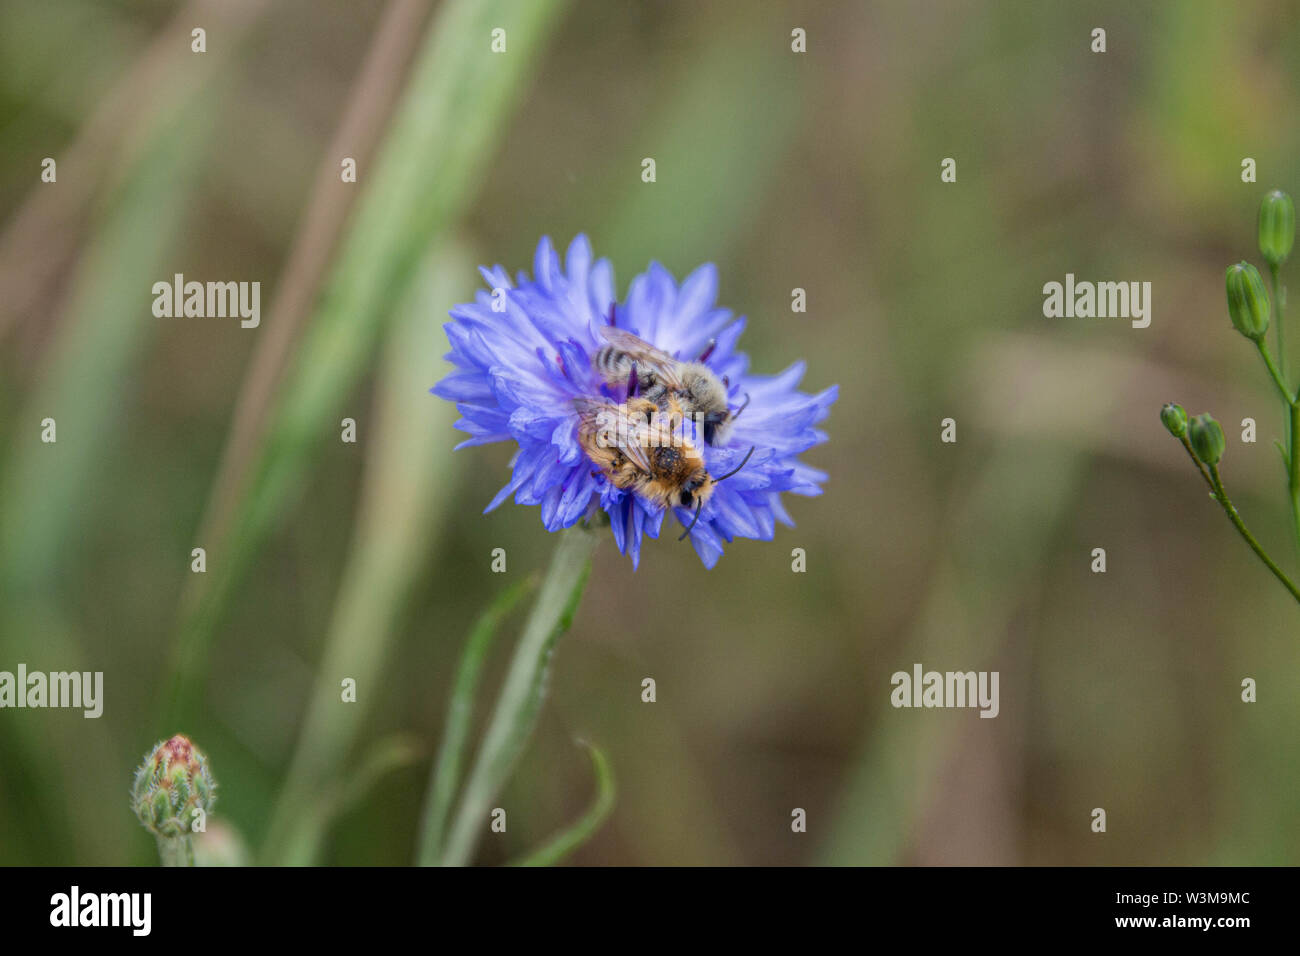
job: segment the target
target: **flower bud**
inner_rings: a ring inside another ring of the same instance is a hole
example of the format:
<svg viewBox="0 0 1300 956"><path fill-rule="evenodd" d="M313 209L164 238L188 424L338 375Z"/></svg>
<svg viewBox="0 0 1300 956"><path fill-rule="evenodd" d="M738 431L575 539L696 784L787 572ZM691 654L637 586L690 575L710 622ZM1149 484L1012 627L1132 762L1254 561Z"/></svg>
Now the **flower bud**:
<svg viewBox="0 0 1300 956"><path fill-rule="evenodd" d="M1295 209L1291 197L1283 191L1273 190L1266 195L1260 207L1258 219L1258 241L1261 254L1271 266L1276 267L1286 261L1292 249L1295 236Z"/></svg>
<svg viewBox="0 0 1300 956"><path fill-rule="evenodd" d="M1233 326L1246 337L1260 342L1269 327L1269 299L1259 272L1252 264L1241 262L1227 268L1226 287L1229 310Z"/></svg>
<svg viewBox="0 0 1300 956"><path fill-rule="evenodd" d="M1187 433L1187 416L1184 408L1176 403L1167 403L1162 407L1160 415L1162 423L1173 436L1180 439Z"/></svg>
<svg viewBox="0 0 1300 956"><path fill-rule="evenodd" d="M1188 427L1190 441L1197 457L1207 465L1216 465L1221 459L1226 447L1225 437L1220 424L1207 413L1192 418Z"/></svg>
<svg viewBox="0 0 1300 956"><path fill-rule="evenodd" d="M176 838L190 834L194 819L193 810L200 809L206 814L210 812L215 802L216 783L209 768L206 756L183 735L177 735L158 744L147 756L136 774L132 790L133 809L145 828L159 837Z"/></svg>

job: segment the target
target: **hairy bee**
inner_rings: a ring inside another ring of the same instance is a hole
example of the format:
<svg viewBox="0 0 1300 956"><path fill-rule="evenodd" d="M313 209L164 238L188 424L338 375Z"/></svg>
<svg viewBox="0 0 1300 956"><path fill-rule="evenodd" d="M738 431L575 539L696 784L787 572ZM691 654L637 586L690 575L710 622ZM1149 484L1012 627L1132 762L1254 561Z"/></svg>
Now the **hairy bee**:
<svg viewBox="0 0 1300 956"><path fill-rule="evenodd" d="M671 396L666 396L669 415L664 415L657 404L647 398L632 398L620 405L608 400L580 398L573 400L579 416L578 440L586 455L617 488L628 490L660 508L685 507L694 509L694 519L681 537L689 535L718 482L740 470L754 452L752 447L738 468L716 480L708 473L701 451L678 430L682 410Z"/></svg>
<svg viewBox="0 0 1300 956"><path fill-rule="evenodd" d="M669 398L676 401L682 413L689 417L700 416L705 441L713 446L725 444L735 419L748 403L748 399L735 413L730 411L726 386L704 363L713 348L712 342L696 362L681 362L631 333L610 324L599 329L608 344L599 349L593 359L593 367L611 387L626 388L629 397L640 395L667 413Z"/></svg>

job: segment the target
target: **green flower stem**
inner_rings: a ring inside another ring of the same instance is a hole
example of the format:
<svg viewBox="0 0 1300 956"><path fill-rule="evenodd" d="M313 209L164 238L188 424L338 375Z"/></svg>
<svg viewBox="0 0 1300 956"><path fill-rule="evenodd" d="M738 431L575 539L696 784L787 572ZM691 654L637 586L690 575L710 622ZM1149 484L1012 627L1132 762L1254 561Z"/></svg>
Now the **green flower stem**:
<svg viewBox="0 0 1300 956"><path fill-rule="evenodd" d="M1183 446L1212 493L1214 492L1214 486L1209 474L1200 460L1197 456L1186 434L1180 436L1180 441Z"/></svg>
<svg viewBox="0 0 1300 956"><path fill-rule="evenodd" d="M1282 381L1287 381L1287 360L1286 337L1282 332L1283 320L1283 314L1287 307L1287 287L1283 285L1278 275L1278 264L1269 263L1269 280L1270 290L1273 295L1273 323L1278 333L1278 366L1282 372Z"/></svg>
<svg viewBox="0 0 1300 956"><path fill-rule="evenodd" d="M1208 465L1216 498L1237 530L1260 559L1287 589L1300 604L1300 591L1267 554L1246 527L1235 507L1228 498L1216 465Z"/></svg>
<svg viewBox="0 0 1300 956"><path fill-rule="evenodd" d="M488 830L490 809L533 729L544 695L549 662L558 637L568 629L589 575L592 554L598 535L577 525L560 533L557 547L512 660L499 697L445 843L440 864L452 866L467 865L481 836Z"/></svg>
<svg viewBox="0 0 1300 956"><path fill-rule="evenodd" d="M1288 409L1295 404L1295 398L1290 392L1263 338L1256 339L1256 344L1284 403Z"/></svg>
<svg viewBox="0 0 1300 956"><path fill-rule="evenodd" d="M1300 554L1300 457L1296 451L1300 444L1300 408L1296 408L1299 394L1287 406L1288 423L1287 436L1288 492L1297 549ZM1286 299L1286 289L1280 278L1278 264L1270 264L1269 268L1277 338L1278 360L1282 382L1286 384L1287 357L1285 352L1283 330Z"/></svg>
<svg viewBox="0 0 1300 956"><path fill-rule="evenodd" d="M1287 360L1286 337L1282 332L1282 311L1286 306L1286 299L1278 298L1278 266L1269 262L1269 276L1273 292L1274 311L1278 313L1274 317L1273 324L1278 334L1278 366L1281 370L1283 383L1287 381Z"/></svg>
<svg viewBox="0 0 1300 956"><path fill-rule="evenodd" d="M421 828L418 859L421 866L437 865L441 861L447 819L450 813L462 772L466 743L470 735L474 703L482 670L500 625L523 597L532 593L536 586L535 579L527 578L517 582L497 597L479 619L469 637L458 668L444 726L442 743L432 771Z"/></svg>
<svg viewBox="0 0 1300 956"><path fill-rule="evenodd" d="M190 867L195 865L192 837L188 835L172 838L161 836L156 837L161 866Z"/></svg>
<svg viewBox="0 0 1300 956"><path fill-rule="evenodd" d="M1289 408L1288 459L1288 489L1297 549L1300 551L1300 454L1296 453L1300 445L1300 405L1293 405Z"/></svg>

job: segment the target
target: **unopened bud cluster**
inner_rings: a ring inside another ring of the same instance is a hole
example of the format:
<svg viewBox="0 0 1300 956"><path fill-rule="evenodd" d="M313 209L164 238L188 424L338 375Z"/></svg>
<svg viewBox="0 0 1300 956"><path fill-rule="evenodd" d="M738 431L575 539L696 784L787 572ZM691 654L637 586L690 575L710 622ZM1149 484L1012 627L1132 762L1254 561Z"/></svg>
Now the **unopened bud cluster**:
<svg viewBox="0 0 1300 956"><path fill-rule="evenodd" d="M206 816L215 804L216 785L206 757L185 735L176 735L159 744L149 753L136 773L132 790L133 809L142 824L156 836L172 838L188 835L191 831L195 809L201 809Z"/></svg>
<svg viewBox="0 0 1300 956"><path fill-rule="evenodd" d="M1166 403L1161 410L1161 421L1165 428L1175 437L1181 440L1190 447L1198 460L1207 465L1217 465L1226 450L1226 440L1220 424L1207 412L1189 419L1184 408L1176 403Z"/></svg>
<svg viewBox="0 0 1300 956"><path fill-rule="evenodd" d="M1277 374L1265 342L1265 336L1269 329L1272 305L1263 277L1254 265L1244 261L1228 266L1225 276L1225 288L1229 317L1234 328L1255 343L1277 379ZM1276 283L1278 267L1290 256L1295 237L1295 210L1291 197L1280 190L1274 190L1265 196L1258 215L1258 240L1260 253L1268 264ZM1161 410L1161 421L1165 428L1188 447L1199 463L1215 467L1224 455L1226 443L1222 427L1208 413L1189 418L1184 408L1176 403L1166 403Z"/></svg>

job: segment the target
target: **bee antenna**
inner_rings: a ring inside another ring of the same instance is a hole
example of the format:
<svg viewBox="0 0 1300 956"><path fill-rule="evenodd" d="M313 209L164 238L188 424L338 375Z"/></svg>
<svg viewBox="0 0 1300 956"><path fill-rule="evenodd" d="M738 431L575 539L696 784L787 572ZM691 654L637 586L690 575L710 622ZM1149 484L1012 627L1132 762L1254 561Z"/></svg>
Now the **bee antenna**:
<svg viewBox="0 0 1300 956"><path fill-rule="evenodd" d="M731 417L733 420L743 412L750 402L750 395L746 391L744 401L736 412L732 413Z"/></svg>
<svg viewBox="0 0 1300 956"><path fill-rule="evenodd" d="M697 360L699 362L703 362L707 361L714 351L717 343L716 339L710 339L706 347Z"/></svg>
<svg viewBox="0 0 1300 956"><path fill-rule="evenodd" d="M747 463L757 447L752 445L745 457L738 466L719 478L715 479L715 484L734 475L742 469Z"/></svg>
<svg viewBox="0 0 1300 956"><path fill-rule="evenodd" d="M693 519L690 524L683 533L679 536L678 541L683 540L688 537L699 519L702 507L702 501L698 502L695 510Z"/></svg>

